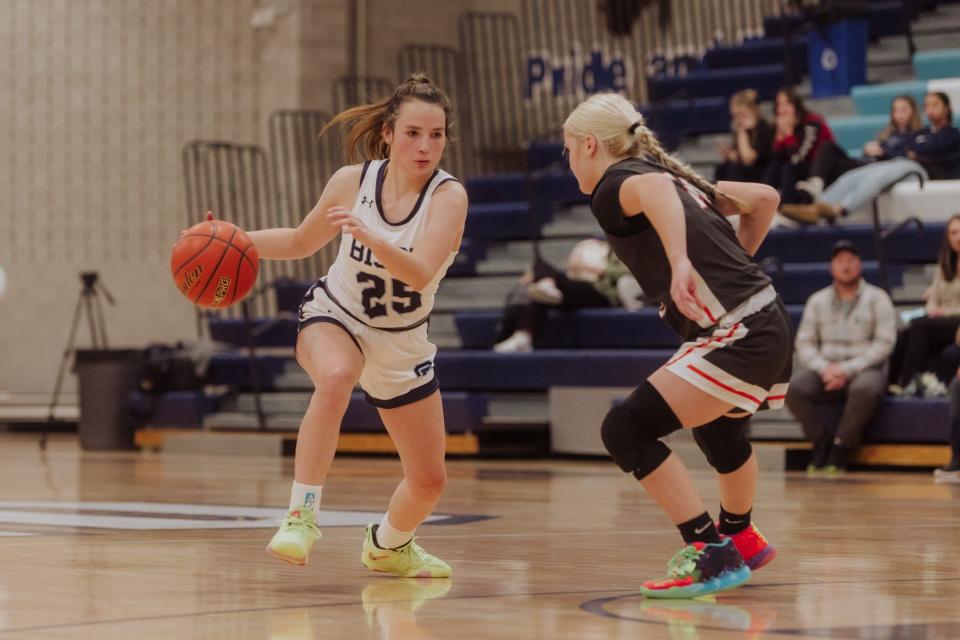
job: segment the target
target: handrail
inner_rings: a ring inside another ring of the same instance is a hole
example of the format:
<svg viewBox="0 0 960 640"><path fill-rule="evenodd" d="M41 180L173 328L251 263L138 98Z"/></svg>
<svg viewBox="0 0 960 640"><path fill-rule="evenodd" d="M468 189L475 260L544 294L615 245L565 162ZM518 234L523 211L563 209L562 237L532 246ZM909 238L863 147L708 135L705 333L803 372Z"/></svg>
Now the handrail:
<svg viewBox="0 0 960 640"><path fill-rule="evenodd" d="M885 186L872 201L872 217L873 221L875 250L878 264L881 287L889 294L890 290L888 268L884 246L886 239L898 233L911 224L916 224L919 230L923 230L923 224L917 217L912 217L899 223L891 229L885 230L880 220L879 205L879 199L885 194L889 192L899 183L914 177L919 181L920 189L924 188L926 178L921 172L913 170Z"/></svg>

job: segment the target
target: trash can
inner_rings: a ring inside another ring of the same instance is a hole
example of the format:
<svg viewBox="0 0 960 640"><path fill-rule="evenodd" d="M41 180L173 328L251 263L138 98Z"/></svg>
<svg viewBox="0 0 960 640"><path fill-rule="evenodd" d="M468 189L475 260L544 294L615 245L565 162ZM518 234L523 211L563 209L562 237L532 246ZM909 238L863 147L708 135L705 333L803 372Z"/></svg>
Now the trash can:
<svg viewBox="0 0 960 640"><path fill-rule="evenodd" d="M849 94L852 87L866 83L866 60L869 25L866 20L842 20L812 31L808 41L809 66L811 77L812 94L815 98Z"/></svg>
<svg viewBox="0 0 960 640"><path fill-rule="evenodd" d="M81 447L85 450L134 450L134 424L129 409L129 395L137 386L141 355L141 351L128 349L76 350L74 369L78 379L80 412L78 430Z"/></svg>

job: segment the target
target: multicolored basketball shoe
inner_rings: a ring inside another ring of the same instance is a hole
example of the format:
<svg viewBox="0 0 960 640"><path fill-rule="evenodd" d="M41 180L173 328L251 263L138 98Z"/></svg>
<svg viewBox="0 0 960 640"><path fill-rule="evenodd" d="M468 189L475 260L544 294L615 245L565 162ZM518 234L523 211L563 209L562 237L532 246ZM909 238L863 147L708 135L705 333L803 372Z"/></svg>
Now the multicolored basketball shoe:
<svg viewBox="0 0 960 640"><path fill-rule="evenodd" d="M772 546L752 522L749 527L735 534L728 535L721 534L722 538L730 537L743 558L746 565L753 571L762 567L772 561L776 557L777 549Z"/></svg>
<svg viewBox="0 0 960 640"><path fill-rule="evenodd" d="M307 564L310 550L316 540L321 537L321 533L316 524L315 515L311 508L298 508L290 510L282 522L280 527L266 548L267 553L275 557L290 563L303 566Z"/></svg>
<svg viewBox="0 0 960 640"><path fill-rule="evenodd" d="M361 561L368 568L376 572L411 578L448 578L451 574L451 568L447 563L426 552L416 543L414 538L402 546L395 549L384 549L378 546L375 541L375 534L378 524L368 524L365 530L365 539L362 552Z"/></svg>
<svg viewBox="0 0 960 640"><path fill-rule="evenodd" d="M646 582L639 588L642 594L651 598L692 598L707 595L740 586L750 578L751 572L731 539L727 538L719 543L694 542L677 552L667 565L667 578Z"/></svg>

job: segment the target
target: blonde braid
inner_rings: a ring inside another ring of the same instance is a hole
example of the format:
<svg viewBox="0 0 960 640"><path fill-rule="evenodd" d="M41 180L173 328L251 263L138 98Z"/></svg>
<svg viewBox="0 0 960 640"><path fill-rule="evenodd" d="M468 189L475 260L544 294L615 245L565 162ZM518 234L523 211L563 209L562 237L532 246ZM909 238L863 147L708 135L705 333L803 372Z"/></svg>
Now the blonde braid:
<svg viewBox="0 0 960 640"><path fill-rule="evenodd" d="M750 213L751 209L746 203L739 199L718 190L715 185L699 174L694 169L665 150L654 135L648 128L642 126L637 129L635 136L640 146L640 150L645 151L671 172L683 178L695 186L713 201L722 198L729 200L741 213Z"/></svg>

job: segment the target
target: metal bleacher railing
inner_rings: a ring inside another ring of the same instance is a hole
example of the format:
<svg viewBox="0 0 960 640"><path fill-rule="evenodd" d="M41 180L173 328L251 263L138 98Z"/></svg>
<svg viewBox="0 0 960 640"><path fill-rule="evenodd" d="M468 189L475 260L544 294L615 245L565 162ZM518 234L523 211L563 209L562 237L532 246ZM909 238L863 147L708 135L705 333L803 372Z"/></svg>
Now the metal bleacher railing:
<svg viewBox="0 0 960 640"><path fill-rule="evenodd" d="M872 201L872 219L874 230L874 238L876 257L879 268L879 275L882 288L889 293L890 289L889 267L886 255L886 241L895 235L903 232L911 226L915 226L919 232L924 228L923 222L916 216L911 216L896 224L885 226L881 220L879 204L880 198L901 182L915 178L919 183L919 188L923 189L925 182L924 176L919 172L912 172L886 186Z"/></svg>

